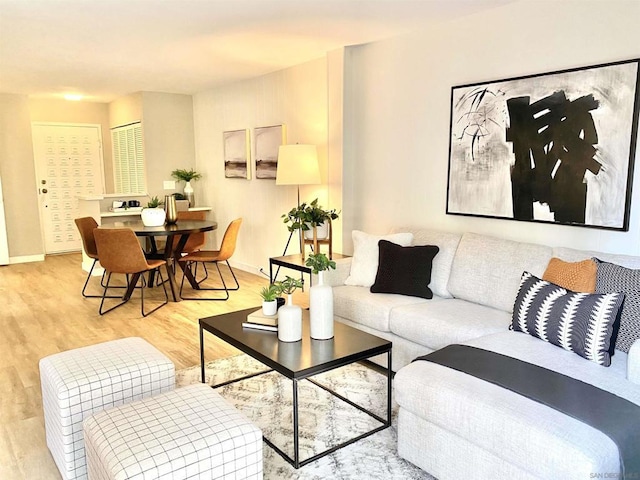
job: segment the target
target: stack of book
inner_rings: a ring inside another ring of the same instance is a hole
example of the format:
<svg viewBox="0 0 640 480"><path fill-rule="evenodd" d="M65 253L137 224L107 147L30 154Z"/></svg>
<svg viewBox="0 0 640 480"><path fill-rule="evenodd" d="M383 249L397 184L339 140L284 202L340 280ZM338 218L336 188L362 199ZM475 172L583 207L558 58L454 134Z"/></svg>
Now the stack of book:
<svg viewBox="0 0 640 480"><path fill-rule="evenodd" d="M254 312L253 312L247 316L247 320L241 324L243 327L277 332L278 328L277 329L278 320L277 313L274 315L265 315L262 313L262 309L260 309Z"/></svg>

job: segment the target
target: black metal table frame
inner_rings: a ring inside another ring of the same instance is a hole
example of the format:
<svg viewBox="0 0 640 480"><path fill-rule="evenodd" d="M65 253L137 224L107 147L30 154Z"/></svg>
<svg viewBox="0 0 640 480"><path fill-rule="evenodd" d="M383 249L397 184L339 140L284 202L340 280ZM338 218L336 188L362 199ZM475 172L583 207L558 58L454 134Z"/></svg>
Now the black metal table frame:
<svg viewBox="0 0 640 480"><path fill-rule="evenodd" d="M303 285L302 289L304 292L304 283L305 283L303 274L309 274L309 287L313 286L312 285L312 281L311 268L307 266L289 262L285 260L280 260L286 256L281 257L270 257L269 262L269 275L270 283L275 282L279 273L281 267L283 267L300 272L301 274L301 280ZM275 276L273 274L273 267L275 265L278 267Z"/></svg>
<svg viewBox="0 0 640 480"><path fill-rule="evenodd" d="M293 386L293 424L294 446L294 457L292 458L263 435L263 441L280 455L284 459L296 469L334 452L355 442L374 434L391 426L391 416L392 372L391 368L392 362L392 351L391 346L375 353L362 356L351 357L336 365L332 365L308 375L297 378L291 378ZM380 422L382 425L340 444L329 448L304 460L300 460L299 441L298 381L305 379ZM329 388L310 378L316 375L360 361L366 360L382 353L387 353L387 418L385 419L366 409ZM271 368L270 369L250 374L214 385L211 388L220 388L224 386L275 371L277 369ZM204 330L200 322L199 326L201 371L201 382L205 384L204 339ZM234 342L235 346L262 363L262 360L251 355L243 350ZM288 376L278 372L288 378Z"/></svg>

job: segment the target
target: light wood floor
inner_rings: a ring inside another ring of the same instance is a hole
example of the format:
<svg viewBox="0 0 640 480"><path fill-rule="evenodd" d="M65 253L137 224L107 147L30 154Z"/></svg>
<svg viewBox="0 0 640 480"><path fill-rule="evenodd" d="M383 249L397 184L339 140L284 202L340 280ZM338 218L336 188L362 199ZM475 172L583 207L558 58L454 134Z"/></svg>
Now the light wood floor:
<svg viewBox="0 0 640 480"><path fill-rule="evenodd" d="M242 287L225 302L185 301L169 304L145 318L141 316L139 294L134 292L134 298L126 305L103 316L97 314L99 299L85 299L79 294L87 274L80 269L81 259L80 254L47 256L46 261L0 267L0 479L61 479L60 475L46 446L45 439L38 363L41 358L54 353L123 337L141 336L169 357L179 369L199 364L198 318L259 305L261 300L257 293L261 287L267 284L267 279L234 269ZM239 351L205 333L206 361L233 355ZM297 295L297 304L308 303L306 295ZM94 288L100 283L98 277L92 280ZM155 291L150 299L157 298Z"/></svg>

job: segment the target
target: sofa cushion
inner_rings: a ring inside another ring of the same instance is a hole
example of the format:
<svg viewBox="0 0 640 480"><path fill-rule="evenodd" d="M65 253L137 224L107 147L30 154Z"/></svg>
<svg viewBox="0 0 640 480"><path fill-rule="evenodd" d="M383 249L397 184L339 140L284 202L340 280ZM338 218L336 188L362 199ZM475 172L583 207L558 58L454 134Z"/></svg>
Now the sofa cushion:
<svg viewBox="0 0 640 480"><path fill-rule="evenodd" d="M596 283L597 265L592 259L587 259L575 262L567 262L558 258L554 257L550 261L543 275L542 279L550 282L572 291L576 292L593 293L595 292Z"/></svg>
<svg viewBox="0 0 640 480"><path fill-rule="evenodd" d="M640 270L629 269L622 266L598 260L595 261L598 265L596 291L601 293L618 292L623 292L625 296L620 319L620 324L615 345L616 349L627 352L635 341L640 338Z"/></svg>
<svg viewBox="0 0 640 480"><path fill-rule="evenodd" d="M447 287L454 257L462 235L457 233L444 232L406 227L396 229L392 232L409 232L413 234L413 245L435 245L440 249L433 262L431 281L429 287L436 296L447 298L453 298Z"/></svg>
<svg viewBox="0 0 640 480"><path fill-rule="evenodd" d="M399 306L417 303L435 302L439 299L435 297L431 300L427 300L417 297L383 293L377 294L370 292L368 288L344 285L333 287L334 311L335 315L380 331L389 331L389 317L392 310Z"/></svg>
<svg viewBox="0 0 640 480"><path fill-rule="evenodd" d="M390 314L390 329L392 333L435 350L450 344L461 342L493 333L507 330L510 322L510 313L458 299L443 299L436 302L430 301L423 303L395 307Z"/></svg>
<svg viewBox="0 0 640 480"><path fill-rule="evenodd" d="M455 297L508 312L512 311L523 271L528 271L541 278L552 256L551 247L511 241L472 233L465 233L462 237L453 262L448 288Z"/></svg>
<svg viewBox="0 0 640 480"><path fill-rule="evenodd" d="M345 281L345 285L370 287L374 283L378 267L379 251L378 244L379 240L384 239L402 246L409 246L412 242L414 236L410 233L398 233L381 236L377 235L371 235L360 231L352 230L353 248L353 255L349 277Z"/></svg>
<svg viewBox="0 0 640 480"><path fill-rule="evenodd" d="M430 299L434 296L428 286L431 280L432 262L438 251L438 246L410 246L404 247L385 240L379 240L379 264L374 284L370 288L371 293L393 293Z"/></svg>
<svg viewBox="0 0 640 480"><path fill-rule="evenodd" d="M571 292L559 286L536 277L525 271L522 277L522 282L515 303L512 324L513 330L526 333L588 359L604 366L610 366L610 350L613 328L625 295L621 293L594 294Z"/></svg>
<svg viewBox="0 0 640 480"><path fill-rule="evenodd" d="M579 421L511 391L451 369L429 362L417 361L401 369L394 378L394 393L400 407L460 437L465 439L529 472L535 478L587 478L595 472L619 472L619 458L617 446L606 436ZM619 352L612 358L612 367L605 368L564 350L525 334L514 332L502 332L463 343L500 353L556 371L606 390L640 405L640 388L625 379L626 354Z"/></svg>

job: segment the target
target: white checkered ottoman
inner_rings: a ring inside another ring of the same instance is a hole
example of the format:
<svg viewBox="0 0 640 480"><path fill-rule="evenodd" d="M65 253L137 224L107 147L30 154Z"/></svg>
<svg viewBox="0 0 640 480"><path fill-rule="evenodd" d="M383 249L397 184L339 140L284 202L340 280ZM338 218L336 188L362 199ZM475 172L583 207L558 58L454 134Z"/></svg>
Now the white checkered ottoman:
<svg viewBox="0 0 640 480"><path fill-rule="evenodd" d="M210 387L204 384L193 384L155 397L149 398L97 413L84 421L84 430L89 478L93 480L138 480L163 479L167 480L188 479L263 479L263 448L261 431Z"/></svg>
<svg viewBox="0 0 640 480"><path fill-rule="evenodd" d="M47 445L64 480L87 479L82 423L85 418L98 411L175 389L175 367L169 359L142 338L126 338L59 353L41 359L39 363Z"/></svg>

